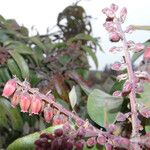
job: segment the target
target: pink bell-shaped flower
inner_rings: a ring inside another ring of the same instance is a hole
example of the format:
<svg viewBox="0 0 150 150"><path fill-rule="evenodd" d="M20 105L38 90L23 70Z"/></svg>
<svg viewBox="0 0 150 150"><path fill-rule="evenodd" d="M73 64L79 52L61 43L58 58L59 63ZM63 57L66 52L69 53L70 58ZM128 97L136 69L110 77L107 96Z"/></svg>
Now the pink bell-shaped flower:
<svg viewBox="0 0 150 150"><path fill-rule="evenodd" d="M15 92L17 84L15 79L10 79L10 81L9 79L5 85L4 89L3 90L2 96L6 97L7 98L13 94Z"/></svg>
<svg viewBox="0 0 150 150"><path fill-rule="evenodd" d="M29 106L30 108L31 101L31 97L29 93L27 92L23 92L21 95L20 105L21 109L21 112L28 112Z"/></svg>
<svg viewBox="0 0 150 150"><path fill-rule="evenodd" d="M33 99L32 100L30 110L31 108L31 114L39 114L40 111L42 107L42 100L40 96L38 95L33 95Z"/></svg>
<svg viewBox="0 0 150 150"><path fill-rule="evenodd" d="M52 108L47 106L47 107L44 108L44 118L47 123L50 123L51 119L52 121L53 115L53 109Z"/></svg>
<svg viewBox="0 0 150 150"><path fill-rule="evenodd" d="M11 106L14 108L19 104L21 96L20 93L20 91L16 91L13 96L11 100Z"/></svg>

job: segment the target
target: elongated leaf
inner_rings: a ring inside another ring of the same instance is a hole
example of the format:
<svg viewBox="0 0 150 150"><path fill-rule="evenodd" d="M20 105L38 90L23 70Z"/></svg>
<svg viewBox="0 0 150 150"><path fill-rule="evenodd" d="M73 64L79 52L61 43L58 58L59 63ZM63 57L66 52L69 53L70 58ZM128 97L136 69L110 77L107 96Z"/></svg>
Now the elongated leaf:
<svg viewBox="0 0 150 150"><path fill-rule="evenodd" d="M26 62L22 56L18 53L14 51L9 51L9 52L16 62L20 69L22 74L22 76L25 80L25 78L29 78L29 68Z"/></svg>
<svg viewBox="0 0 150 150"><path fill-rule="evenodd" d="M79 34L78 34L74 37L69 39L67 42L68 45L70 45L73 41L80 40L90 41L94 43L93 44L97 45L101 51L103 51L100 45L99 44L98 39L93 37L90 35L82 33L81 33Z"/></svg>
<svg viewBox="0 0 150 150"><path fill-rule="evenodd" d="M69 98L72 109L74 109L74 108L77 103L78 98L77 93L75 86L74 85L69 93Z"/></svg>
<svg viewBox="0 0 150 150"><path fill-rule="evenodd" d="M90 47L82 45L82 47L81 45L82 49L86 51L92 58L96 66L97 69L98 67L98 62L95 52L93 52L93 51Z"/></svg>
<svg viewBox="0 0 150 150"><path fill-rule="evenodd" d="M7 61L7 65L12 74L12 75L16 75L20 80L21 78L21 73L19 68L15 61L12 59L8 59Z"/></svg>
<svg viewBox="0 0 150 150"><path fill-rule="evenodd" d="M11 78L10 74L9 73L7 68L3 67L1 67L0 70L0 77L3 82L5 82Z"/></svg>
<svg viewBox="0 0 150 150"><path fill-rule="evenodd" d="M46 48L44 44L42 43L38 37L34 36L35 37L31 37L30 40L44 51L46 50Z"/></svg>
<svg viewBox="0 0 150 150"><path fill-rule="evenodd" d="M18 110L11 107L10 102L6 99L2 97L0 97L0 127L3 127L10 128L9 125L11 125L14 130L18 130L21 131L23 126L23 122L19 111Z"/></svg>
<svg viewBox="0 0 150 150"><path fill-rule="evenodd" d="M119 112L122 104L123 100L122 98L117 98L107 94L101 90L95 89L90 94L88 98L87 107L88 113L91 119L99 125L103 126L110 123L113 123L117 113Z"/></svg>
<svg viewBox="0 0 150 150"><path fill-rule="evenodd" d="M59 126L56 126L50 127L46 129L39 132L36 132L32 134L25 136L16 140L11 144L7 147L7 150L34 150L35 148L34 142L39 138L40 134L45 133L45 132L48 133L53 133L55 129L60 128L61 128L60 124Z"/></svg>

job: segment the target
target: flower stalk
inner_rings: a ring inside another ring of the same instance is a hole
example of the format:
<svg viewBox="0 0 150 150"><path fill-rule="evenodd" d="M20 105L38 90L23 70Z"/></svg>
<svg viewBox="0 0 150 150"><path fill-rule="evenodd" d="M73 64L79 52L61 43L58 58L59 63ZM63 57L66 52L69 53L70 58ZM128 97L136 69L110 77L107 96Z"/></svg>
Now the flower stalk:
<svg viewBox="0 0 150 150"><path fill-rule="evenodd" d="M128 75L129 81L132 85L132 87L129 95L130 103L131 110L132 126L132 137L134 137L138 135L139 133L139 131L136 124L137 124L137 120L138 120L137 116L138 116L136 104L137 103L136 100L135 82L135 77L131 62L130 54L128 50L127 40L126 39L125 34L122 29L121 24L118 20L119 19L115 19L115 22L117 26L117 28L122 38L123 44L123 48L125 57L125 61L127 68Z"/></svg>

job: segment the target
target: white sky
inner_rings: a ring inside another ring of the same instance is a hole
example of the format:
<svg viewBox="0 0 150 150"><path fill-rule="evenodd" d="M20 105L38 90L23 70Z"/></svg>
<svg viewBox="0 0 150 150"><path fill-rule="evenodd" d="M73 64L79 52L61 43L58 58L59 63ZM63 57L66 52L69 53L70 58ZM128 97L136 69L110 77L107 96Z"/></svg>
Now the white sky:
<svg viewBox="0 0 150 150"><path fill-rule="evenodd" d="M93 31L93 36L97 36L101 37L101 44L105 52L106 53L102 53L98 51L97 54L99 62L99 70L103 69L106 64L109 64L115 61L119 60L119 59L121 55L119 54L110 54L108 51L112 44L109 42L107 33L103 27L103 22L104 24L105 16L100 12L103 8L108 6L112 3L117 3L120 7L120 8L124 6L128 8L128 14L127 18L126 25L134 24L139 25L150 25L150 0L84 0L78 4L83 5L85 9L87 14L92 16L94 19L90 20L92 21ZM0 0L0 14L6 18L9 19L16 19L19 24L22 24L30 29L33 25L38 30L40 34L45 34L46 32L47 27L52 28L56 23L57 16L59 12L60 12L67 6L71 4L77 0ZM128 37L131 39L135 41L136 42L143 42L150 38L150 32L146 31L137 31ZM90 60L93 69L95 68L92 62Z"/></svg>

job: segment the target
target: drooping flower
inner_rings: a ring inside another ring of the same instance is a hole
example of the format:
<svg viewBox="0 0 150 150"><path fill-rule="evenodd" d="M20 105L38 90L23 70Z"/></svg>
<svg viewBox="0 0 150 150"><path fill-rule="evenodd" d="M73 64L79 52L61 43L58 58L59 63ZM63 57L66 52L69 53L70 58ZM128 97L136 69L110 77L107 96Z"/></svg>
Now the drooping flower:
<svg viewBox="0 0 150 150"><path fill-rule="evenodd" d="M21 97L20 93L21 94L20 92L22 91L16 91L13 96L11 100L11 106L14 108L19 104Z"/></svg>
<svg viewBox="0 0 150 150"><path fill-rule="evenodd" d="M40 111L42 107L42 100L40 96L38 95L33 95L33 98L31 102L31 108L30 106L31 112L31 114L39 114Z"/></svg>
<svg viewBox="0 0 150 150"><path fill-rule="evenodd" d="M52 121L53 115L53 109L50 107L48 106L44 108L44 118L47 123L50 123L51 119Z"/></svg>
<svg viewBox="0 0 150 150"><path fill-rule="evenodd" d="M9 80L8 80L4 87L2 95L3 96L7 98L12 95L15 91L17 86L16 80L15 79L11 79Z"/></svg>
<svg viewBox="0 0 150 150"><path fill-rule="evenodd" d="M30 106L32 100L30 94L28 92L24 92L21 94L20 103L21 112L28 112L28 110Z"/></svg>

